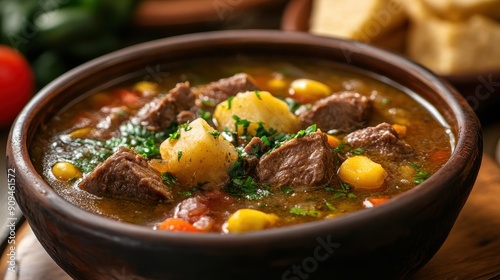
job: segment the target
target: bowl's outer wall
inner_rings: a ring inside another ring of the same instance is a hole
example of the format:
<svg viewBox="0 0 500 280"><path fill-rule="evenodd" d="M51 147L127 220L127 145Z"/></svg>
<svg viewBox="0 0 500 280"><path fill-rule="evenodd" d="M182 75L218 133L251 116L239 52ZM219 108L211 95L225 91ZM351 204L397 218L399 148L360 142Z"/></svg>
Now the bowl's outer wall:
<svg viewBox="0 0 500 280"><path fill-rule="evenodd" d="M401 278L412 274L427 262L444 242L471 190L480 166L482 151L480 125L473 112L461 96L424 70L402 59L359 43L308 36L304 34L289 34L272 31L240 31L200 34L162 40L145 44L107 56L86 64L61 77L42 90L20 115L9 136L6 167L17 169L16 198L35 234L47 251L66 272L76 279L322 279L333 277L337 279L361 277L384 279ZM421 94L437 107L451 126L457 138L457 151L441 170L421 185L379 207L362 211L333 220L236 236L200 235L155 232L150 230L109 220L84 211L70 204L54 193L36 172L29 159L29 147L41 126L62 106L97 86L136 71L146 72L165 62L214 55L223 55L236 50L243 53L253 52L322 58L369 70L390 78Z"/></svg>

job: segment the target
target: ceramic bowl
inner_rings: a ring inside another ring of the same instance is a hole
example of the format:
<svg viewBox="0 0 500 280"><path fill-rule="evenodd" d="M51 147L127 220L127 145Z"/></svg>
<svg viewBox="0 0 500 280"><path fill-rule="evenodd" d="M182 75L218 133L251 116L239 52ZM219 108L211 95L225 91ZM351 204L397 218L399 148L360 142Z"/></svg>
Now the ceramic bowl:
<svg viewBox="0 0 500 280"><path fill-rule="evenodd" d="M15 198L40 242L52 258L74 279L328 279L388 279L408 277L428 262L444 242L472 188L479 170L482 152L482 138L480 126L476 116L463 97L448 84L425 69L403 58L382 50L355 42L314 36L310 34L259 30L241 30L192 34L149 42L118 51L91 61L65 74L42 89L22 111L11 130L7 150L7 168L15 169ZM450 126L456 138L455 149L447 163L425 182L382 205L333 219L239 235L191 234L158 231L105 218L85 211L61 198L42 178L35 170L29 152L36 134L59 109L97 86L122 79L134 73L144 75L157 65L200 57L234 53L262 53L319 58L374 72L409 88L434 105Z"/></svg>

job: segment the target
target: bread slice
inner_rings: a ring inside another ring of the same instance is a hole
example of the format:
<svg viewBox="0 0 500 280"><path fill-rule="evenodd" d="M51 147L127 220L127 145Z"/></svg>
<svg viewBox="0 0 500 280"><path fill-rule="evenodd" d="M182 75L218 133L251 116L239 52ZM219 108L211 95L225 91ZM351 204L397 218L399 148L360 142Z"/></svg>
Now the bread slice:
<svg viewBox="0 0 500 280"><path fill-rule="evenodd" d="M352 39L364 42L372 42L387 34L404 23L406 18L404 10L398 0L315 0L313 3L310 25L310 31L315 34Z"/></svg>
<svg viewBox="0 0 500 280"><path fill-rule="evenodd" d="M479 15L471 16L468 20L459 22L444 20L432 15L428 15L424 20L412 21L409 29L407 47L407 55L414 60L433 70L439 74L464 74L490 71L500 69L500 23L489 18Z"/></svg>
<svg viewBox="0 0 500 280"><path fill-rule="evenodd" d="M500 20L500 0L421 0L425 5L441 18L456 21L465 20L474 15L478 14L490 17L494 19ZM408 1L409 2L413 2L416 0Z"/></svg>

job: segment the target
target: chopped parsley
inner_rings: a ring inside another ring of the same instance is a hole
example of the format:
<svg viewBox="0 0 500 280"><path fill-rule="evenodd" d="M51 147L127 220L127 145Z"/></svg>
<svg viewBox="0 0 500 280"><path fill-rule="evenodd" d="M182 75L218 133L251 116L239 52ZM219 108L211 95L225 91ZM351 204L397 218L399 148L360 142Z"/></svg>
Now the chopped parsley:
<svg viewBox="0 0 500 280"><path fill-rule="evenodd" d="M201 101L202 105L208 107L214 107L218 104L213 100L209 99L205 99Z"/></svg>
<svg viewBox="0 0 500 280"><path fill-rule="evenodd" d="M91 172L96 166L105 160L115 152L118 147L123 146L128 148L132 148L139 154L149 159L160 157L160 144L173 131L177 130L177 125L175 124L170 128L164 131L158 132L149 130L142 126L129 123L125 123L119 127L120 135L106 140L86 139L72 139L67 143L73 151L72 158L68 160L74 163L82 172L87 173Z"/></svg>
<svg viewBox="0 0 500 280"><path fill-rule="evenodd" d="M208 111L201 109L199 109L199 113L200 117L206 121L210 121L212 117L212 114Z"/></svg>
<svg viewBox="0 0 500 280"><path fill-rule="evenodd" d="M261 100L262 100L261 96L260 95L260 91L259 90L255 90L254 92L258 99Z"/></svg>
<svg viewBox="0 0 500 280"><path fill-rule="evenodd" d="M164 172L166 173L161 173L161 177L164 184L168 186L170 186L178 184L177 178L172 174L169 172Z"/></svg>
<svg viewBox="0 0 500 280"><path fill-rule="evenodd" d="M334 192L333 197L334 198L356 198L357 196L353 193L352 192L351 188L348 184L341 181L339 181L339 189L328 187L324 189L328 191Z"/></svg>
<svg viewBox="0 0 500 280"><path fill-rule="evenodd" d="M280 190L285 194L289 195L294 193L294 189L286 186L282 186Z"/></svg>
<svg viewBox="0 0 500 280"><path fill-rule="evenodd" d="M336 211L337 209L329 202L325 200L324 202L328 209L332 211Z"/></svg>
<svg viewBox="0 0 500 280"><path fill-rule="evenodd" d="M176 131L170 134L168 138L170 142L171 141L176 140L180 138L181 134L181 130L187 131L186 132L191 130L192 128L193 127L189 126L189 122L187 122L178 126Z"/></svg>
<svg viewBox="0 0 500 280"><path fill-rule="evenodd" d="M183 151L178 151L177 156L178 161L180 161L181 158L183 154Z"/></svg>
<svg viewBox="0 0 500 280"><path fill-rule="evenodd" d="M235 129L236 133L238 130L238 126L242 126L243 130L242 136L248 136L248 128L251 123L251 121L244 119L242 119L236 115L233 115L232 118L233 119L235 120Z"/></svg>
<svg viewBox="0 0 500 280"><path fill-rule="evenodd" d="M294 113L300 108L301 104L294 100L295 99L289 98L285 98L285 102L288 106L289 110L293 113Z"/></svg>
<svg viewBox="0 0 500 280"><path fill-rule="evenodd" d="M355 155L360 155L365 153L367 151L362 148L357 148L350 151L350 152Z"/></svg>
<svg viewBox="0 0 500 280"><path fill-rule="evenodd" d="M234 100L234 96L230 96L227 100L227 104L228 108L227 108L228 110L231 109L232 103L233 98Z"/></svg>
<svg viewBox="0 0 500 280"><path fill-rule="evenodd" d="M409 163L417 172L414 178L413 182L418 185L419 184L423 183L426 179L430 177L430 174L427 172L421 170L421 168L414 163L413 162L409 162Z"/></svg>
<svg viewBox="0 0 500 280"><path fill-rule="evenodd" d="M209 131L208 133L214 137L214 139L218 139L220 135L220 132L218 131Z"/></svg>
<svg viewBox="0 0 500 280"><path fill-rule="evenodd" d="M289 212L291 214L302 216L310 216L315 217L319 216L319 212L317 210L313 209L305 209L298 207L292 207Z"/></svg>
<svg viewBox="0 0 500 280"><path fill-rule="evenodd" d="M239 158L232 166L229 171L230 178L230 182L223 188L226 192L233 196L242 198L246 198L250 200L258 200L273 194L269 191L270 187L269 185L259 185L251 176L247 176L245 173L241 156L241 154Z"/></svg>

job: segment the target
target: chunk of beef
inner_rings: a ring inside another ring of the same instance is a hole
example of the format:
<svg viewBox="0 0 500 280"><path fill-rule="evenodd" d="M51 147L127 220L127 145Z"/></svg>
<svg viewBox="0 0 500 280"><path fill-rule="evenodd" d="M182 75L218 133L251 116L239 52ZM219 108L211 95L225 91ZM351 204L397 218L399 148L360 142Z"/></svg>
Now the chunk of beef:
<svg viewBox="0 0 500 280"><path fill-rule="evenodd" d="M240 73L230 77L221 79L217 81L209 83L209 84L197 87L194 91L198 98L197 100L197 104L199 107L206 108L204 104L206 102L217 104L226 100L231 96L233 96L240 92L244 92L258 89L252 78L248 75L244 73Z"/></svg>
<svg viewBox="0 0 500 280"><path fill-rule="evenodd" d="M183 122L195 120L196 118L195 110L191 109L195 106L195 97L188 82L178 83L174 88L169 91L167 95L162 98L156 98L141 108L137 114L132 120L133 123L144 125L148 130L158 131L167 129L175 121L183 121Z"/></svg>
<svg viewBox="0 0 500 280"><path fill-rule="evenodd" d="M369 127L355 131L347 135L344 139L345 142L354 148L360 148L387 158L393 159L402 158L412 155L413 151L412 147L399 138L397 133L391 125L387 123L382 123L374 127Z"/></svg>
<svg viewBox="0 0 500 280"><path fill-rule="evenodd" d="M336 154L332 152L332 148L328 144L326 134L316 132L300 138L295 138L282 144L279 148L269 153L262 156L256 168L256 174L260 183L269 184L275 189L284 186L295 188L320 188L332 182L336 177L337 161Z"/></svg>
<svg viewBox="0 0 500 280"><path fill-rule="evenodd" d="M311 109L304 112L299 115L302 127L305 128L313 124L316 124L318 128L324 131L337 130L349 132L361 127L369 116L372 106L370 99L355 92L346 91L339 94L335 94L322 99L314 103Z"/></svg>
<svg viewBox="0 0 500 280"><path fill-rule="evenodd" d="M169 188L163 182L159 172L149 166L147 159L131 150L121 146L120 148L80 182L79 188L98 196L105 197L113 197L147 203L151 203L168 202L172 201L172 195Z"/></svg>
<svg viewBox="0 0 500 280"><path fill-rule="evenodd" d="M268 146L258 137L253 137L247 145L245 146L243 151L248 155L257 156L259 156L269 150L269 146Z"/></svg>
<svg viewBox="0 0 500 280"><path fill-rule="evenodd" d="M248 144L244 147L244 151L246 155L243 159L243 167L246 174L251 174L257 165L259 161L259 158L261 155L269 150L269 146L266 145L261 139L257 137L253 137Z"/></svg>

